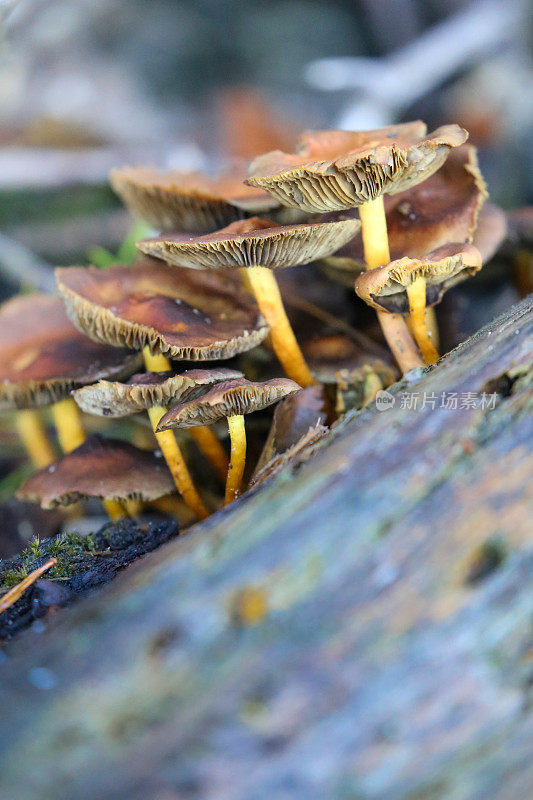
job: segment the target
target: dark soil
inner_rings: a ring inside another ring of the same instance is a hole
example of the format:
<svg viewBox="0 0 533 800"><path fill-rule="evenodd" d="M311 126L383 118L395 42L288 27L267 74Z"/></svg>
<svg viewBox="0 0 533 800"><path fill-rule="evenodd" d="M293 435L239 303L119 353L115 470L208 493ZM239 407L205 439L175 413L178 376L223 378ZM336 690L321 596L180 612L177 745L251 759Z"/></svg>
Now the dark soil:
<svg viewBox="0 0 533 800"><path fill-rule="evenodd" d="M177 521L172 518L139 526L134 520L121 520L116 523L107 523L97 533L83 536L74 533L60 535L41 541L34 539L26 550L19 556L10 559L0 560L0 596L52 556L57 559L57 564L30 588L25 593L15 604L0 615L0 640L8 640L21 630L46 614L52 609L69 604L96 587L113 579L116 572L177 535L179 531Z"/></svg>

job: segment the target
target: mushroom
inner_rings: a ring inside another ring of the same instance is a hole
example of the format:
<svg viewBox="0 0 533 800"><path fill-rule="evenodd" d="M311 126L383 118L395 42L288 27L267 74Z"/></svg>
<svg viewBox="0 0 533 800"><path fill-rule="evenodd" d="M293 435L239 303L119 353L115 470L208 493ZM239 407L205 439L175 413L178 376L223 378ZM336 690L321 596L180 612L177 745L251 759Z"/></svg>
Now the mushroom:
<svg viewBox="0 0 533 800"><path fill-rule="evenodd" d="M482 263L481 254L472 244L449 244L439 248L419 259L403 258L392 262L387 265L361 274L355 282L355 291L367 304L386 314L410 314L413 333L427 364L434 363L438 358L438 354L428 336L425 321L425 313L426 303L433 305L439 302L447 289L481 269Z"/></svg>
<svg viewBox="0 0 533 800"><path fill-rule="evenodd" d="M226 485L225 498L226 504L234 500L240 492L246 457L246 437L244 419L245 414L264 409L282 398L300 391L300 386L290 379L278 378L262 382L253 382L243 378L220 383L200 397L178 405L168 411L160 420L157 427L157 431L167 431L173 428L190 428L199 425L209 425L220 419L227 418L231 444L231 456Z"/></svg>
<svg viewBox="0 0 533 800"><path fill-rule="evenodd" d="M125 378L138 368L141 362L139 355L91 341L77 331L68 318L61 300L56 296L35 293L11 298L0 307L0 409L19 409L17 416L17 428L34 465L40 468L54 460L55 454L47 439L44 427L36 409L51 404L61 448L66 452L81 444L85 437L77 406L68 396L72 389L105 377Z"/></svg>
<svg viewBox="0 0 533 800"><path fill-rule="evenodd" d="M303 386L311 385L315 381L304 359L286 315L277 282L273 273L274 269L304 264L335 251L357 233L359 226L358 220L345 220L327 223L280 226L257 217L234 223L214 233L196 236L179 234L144 240L138 243L139 249L146 254L164 259L170 265L208 270L244 268L260 308L270 327L272 345L287 375Z"/></svg>
<svg viewBox="0 0 533 800"><path fill-rule="evenodd" d="M236 370L223 368L192 369L176 375L171 372L149 372L133 375L126 383L101 380L97 383L83 387L73 392L73 398L83 411L90 414L118 418L127 416L157 406L170 406L197 397L212 385L220 382L242 377L242 373ZM227 478L228 460L219 440L209 428L199 427L190 431L223 480ZM204 436L205 431L212 435L212 439Z"/></svg>
<svg viewBox="0 0 533 800"><path fill-rule="evenodd" d="M485 214L491 204L484 205L487 195L486 186L477 163L476 147L466 144L453 150L442 167L425 181L401 193L384 196L384 203L391 261L405 256L418 258L439 247L451 242L473 242L477 229L484 225ZM329 275L351 289L355 279L365 268L362 237L358 235L333 255L321 260L320 265Z"/></svg>
<svg viewBox="0 0 533 800"><path fill-rule="evenodd" d="M126 502L139 500L149 502L169 494L174 488L172 477L163 459L156 453L140 449L126 442L104 438L95 434L88 437L82 445L30 477L16 493L21 500L39 503L43 508L48 509L93 497L123 506Z"/></svg>
<svg viewBox="0 0 533 800"><path fill-rule="evenodd" d="M151 372L169 372L171 367L167 357L193 361L228 358L254 347L266 337L268 329L256 305L237 277L223 278L219 275L184 269L179 273L158 261L146 259L129 266L116 265L105 270L77 267L56 269L59 292L74 323L90 337L116 346L125 346L143 351L146 369ZM168 431L155 434L180 492L188 506L202 519L208 513L195 488L174 435ZM155 405L147 410L155 432L160 417L166 412L165 406Z"/></svg>
<svg viewBox="0 0 533 800"><path fill-rule="evenodd" d="M213 177L197 172L183 172L176 170L162 171L152 167L126 167L112 170L110 177L111 185L134 215L148 222L160 231L174 231L201 232L214 230L251 214L279 212L280 208L287 212L272 196L263 190L245 185L246 165L235 163L232 169Z"/></svg>
<svg viewBox="0 0 533 800"><path fill-rule="evenodd" d="M296 155L276 151L257 157L249 167L248 184L268 191L282 203L309 211L327 212L358 206L362 227L362 236L366 265L371 270L390 262L383 194L396 194L419 184L439 169L445 161L451 148L464 144L468 133L456 125L446 125L427 135L424 122L418 121L365 132L327 131L305 133L301 138ZM404 371L420 364L419 356L403 319L399 315L378 313L379 321L396 360Z"/></svg>

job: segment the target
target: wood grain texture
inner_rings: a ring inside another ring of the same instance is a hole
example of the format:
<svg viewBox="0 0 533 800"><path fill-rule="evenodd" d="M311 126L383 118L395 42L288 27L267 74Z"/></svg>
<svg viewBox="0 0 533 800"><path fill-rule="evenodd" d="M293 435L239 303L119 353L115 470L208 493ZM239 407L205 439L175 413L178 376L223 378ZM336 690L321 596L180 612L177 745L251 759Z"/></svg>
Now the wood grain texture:
<svg viewBox="0 0 533 800"><path fill-rule="evenodd" d="M395 387L396 406L380 413L373 407L348 416L309 462L292 475L282 475L127 570L110 588L51 619L45 634L29 631L7 648L0 672L0 800L119 799L256 800L518 800L531 795L533 723L526 693L532 682L531 620L533 435L531 373L533 358L533 303L530 297L488 326L434 367ZM429 393L499 391L495 409L401 409L400 392L408 390Z"/></svg>

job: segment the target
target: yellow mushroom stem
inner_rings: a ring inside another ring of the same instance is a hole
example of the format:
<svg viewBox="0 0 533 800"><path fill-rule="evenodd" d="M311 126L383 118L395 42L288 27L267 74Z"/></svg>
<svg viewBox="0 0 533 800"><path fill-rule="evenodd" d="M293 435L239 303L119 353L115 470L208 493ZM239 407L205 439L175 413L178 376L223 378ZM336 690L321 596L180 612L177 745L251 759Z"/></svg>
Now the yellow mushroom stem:
<svg viewBox="0 0 533 800"><path fill-rule="evenodd" d="M72 398L66 398L53 404L52 413L58 440L63 452L69 453L84 443L86 437L79 408ZM119 518L128 516L126 508L116 500L102 500L103 505L111 520L116 522Z"/></svg>
<svg viewBox="0 0 533 800"><path fill-rule="evenodd" d="M55 403L52 407L52 413L58 440L63 452L68 453L80 446L84 442L86 437L82 423L79 408L72 398L66 398Z"/></svg>
<svg viewBox="0 0 533 800"><path fill-rule="evenodd" d="M418 276L407 288L407 293L409 304L410 318L413 334L421 351L427 365L435 363L438 359L439 355L430 338L426 325L426 281L424 277Z"/></svg>
<svg viewBox="0 0 533 800"><path fill-rule="evenodd" d="M359 207L359 212L365 260L367 269L373 269L386 265L390 262L390 255L383 196L379 195L376 199L368 201ZM402 371L406 372L414 367L425 366L402 315L383 311L377 311L378 320L391 351Z"/></svg>
<svg viewBox="0 0 533 800"><path fill-rule="evenodd" d="M229 466L229 461L225 451L220 441L217 436L209 426L199 426L190 429L191 436L216 471L221 481L225 482Z"/></svg>
<svg viewBox="0 0 533 800"><path fill-rule="evenodd" d="M241 487L245 464L246 456L246 442L245 421L243 415L234 415L227 418L231 444L231 452L230 463L227 476L225 495L225 505L229 504L239 496Z"/></svg>
<svg viewBox="0 0 533 800"><path fill-rule="evenodd" d="M277 281L271 269L258 266L248 267L248 277L258 305L270 328L270 335L273 348L287 376L303 387L312 385L316 382L304 358L286 314Z"/></svg>
<svg viewBox="0 0 533 800"><path fill-rule="evenodd" d="M169 430L161 432L156 432L156 428L162 416L166 413L167 409L162 406L154 406L148 409L149 416L156 439L171 473L176 487L186 504L195 514L200 519L205 519L209 514L194 485L178 444L174 433ZM143 352L145 366L148 371L169 371L171 366L168 360L162 355L153 355L146 345Z"/></svg>
<svg viewBox="0 0 533 800"><path fill-rule="evenodd" d="M33 465L38 469L44 468L55 460L56 456L52 446L48 439L43 421L39 412L32 409L25 409L17 412L15 419L18 434Z"/></svg>
<svg viewBox="0 0 533 800"><path fill-rule="evenodd" d="M57 563L56 558L50 558L46 563L34 570L20 582L12 588L0 598L0 614L12 606L33 583L43 574Z"/></svg>

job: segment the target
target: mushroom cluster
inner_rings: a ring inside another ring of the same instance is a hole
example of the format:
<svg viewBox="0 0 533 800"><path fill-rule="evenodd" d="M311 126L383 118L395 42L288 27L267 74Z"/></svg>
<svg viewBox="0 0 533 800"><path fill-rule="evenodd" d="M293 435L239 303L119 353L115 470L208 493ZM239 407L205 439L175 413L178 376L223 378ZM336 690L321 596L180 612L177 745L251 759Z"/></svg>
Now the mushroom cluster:
<svg viewBox="0 0 533 800"><path fill-rule="evenodd" d="M476 273L498 245L497 208L482 205L488 194L466 131L450 124L428 134L424 122L414 122L366 132L324 131L303 133L294 153L273 152L258 156L248 167L236 163L216 176L131 166L113 170L110 183L133 213L155 228L153 235L137 243L139 255L132 264L60 267L56 271L58 297L32 295L7 302L0 310L0 405L18 410L18 426L37 471L18 493L47 507L95 496L107 503L113 516L131 513L132 501L148 503L177 491L196 519L206 518L218 501L206 492L215 475L225 481L224 502L229 503L240 495L245 477L247 442L243 415L258 412L251 450L259 456L249 485L256 486L316 446L334 420L351 408L360 409L405 371L434 363L439 357L433 308L450 287ZM391 353L346 322L334 304L325 309L328 277L352 287L350 306L357 296L375 311ZM79 412L112 420L148 414L155 441L150 452L114 438L83 435ZM51 404L64 455L57 462L35 408ZM315 262L324 270L316 298L311 299L305 271L290 269ZM188 458L188 435L207 459L201 469ZM278 403L267 433L265 409ZM306 333L301 335L299 313L308 314ZM227 422L229 453L224 445L222 420Z"/></svg>

